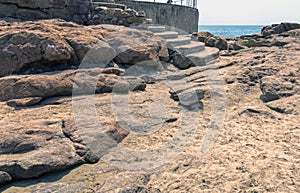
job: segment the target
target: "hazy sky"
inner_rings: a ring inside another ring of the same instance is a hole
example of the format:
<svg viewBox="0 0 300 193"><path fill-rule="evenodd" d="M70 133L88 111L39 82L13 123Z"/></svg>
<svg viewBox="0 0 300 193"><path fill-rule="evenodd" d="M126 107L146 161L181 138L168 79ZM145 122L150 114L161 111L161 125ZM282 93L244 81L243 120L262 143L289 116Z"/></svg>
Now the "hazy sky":
<svg viewBox="0 0 300 193"><path fill-rule="evenodd" d="M238 25L247 24L254 24L263 25L282 22L283 21L297 22L300 23L300 0L198 0L198 7L200 14L200 24L205 25L224 24L222 25L234 24Z"/></svg>

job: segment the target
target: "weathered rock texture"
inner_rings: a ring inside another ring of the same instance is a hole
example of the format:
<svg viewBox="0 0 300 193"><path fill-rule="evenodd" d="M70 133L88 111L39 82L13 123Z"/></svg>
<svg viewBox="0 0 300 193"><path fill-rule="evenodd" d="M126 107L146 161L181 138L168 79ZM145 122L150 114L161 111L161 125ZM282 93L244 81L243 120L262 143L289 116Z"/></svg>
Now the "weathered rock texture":
<svg viewBox="0 0 300 193"><path fill-rule="evenodd" d="M0 17L6 18L11 19L9 18L20 20L34 20L41 19L60 18L69 21L73 21L82 24L88 21L88 17L90 4L90 0L70 0L66 1L54 0L45 0L41 1L29 0L23 1L25 0L0 0Z"/></svg>
<svg viewBox="0 0 300 193"><path fill-rule="evenodd" d="M145 32L107 25L77 28L71 23L56 21L63 31L70 33L75 30L79 37L83 29L87 40L101 40L103 47L116 53L106 66L100 67L92 64L104 62L95 58L97 52L92 52L89 58L84 58L87 69L69 69L58 72L53 70L46 73L6 76L0 78L1 91L0 95L5 101L0 103L0 185L6 184L0 190L4 192L297 192L300 188L299 178L300 174L299 161L300 127L299 123L300 103L300 69L299 30L294 30L271 36L268 40L273 39L285 43L279 46L262 46L227 52L214 63L206 66L196 66L181 70L168 63L162 63L164 43ZM89 95L93 85L101 91L95 95L58 96L42 94L62 91L68 94L71 84L78 88L76 93L86 90ZM87 49L84 45L91 45L83 38L73 38L73 46L77 45L76 57L80 58L78 52ZM222 120L222 112L226 112L222 128L218 128L217 121ZM203 155L208 144L213 144L212 148ZM79 165L66 173L61 171ZM12 181L33 178L38 178L19 182ZM61 39L68 37L61 32L55 32L61 34ZM128 92L128 89L135 88L137 92ZM39 175L56 171L54 174ZM101 29L101 33L91 35ZM137 52L144 56L143 61ZM161 70L155 71L153 65ZM37 96L27 95L34 92ZM27 23L31 28L34 23ZM0 28L9 29L5 25ZM88 105L92 99L93 105Z"/></svg>
<svg viewBox="0 0 300 193"><path fill-rule="evenodd" d="M281 33L296 29L300 29L300 24L296 23L283 23L279 24L274 24L270 26L267 26L262 29L262 35L267 36L275 34L281 34Z"/></svg>
<svg viewBox="0 0 300 193"><path fill-rule="evenodd" d="M70 0L66 1L60 0L45 0L41 1L27 0L0 0L0 18L5 18L6 20L19 21L37 20L44 19L51 19L56 18L63 19L67 21L71 21L80 24L94 25L95 24L108 24L123 25L128 26L134 24L141 24L151 22L151 20L147 19L144 12L138 12L131 9L127 9L125 5L121 6L120 5L118 9L118 4L101 2L93 2L89 0Z"/></svg>
<svg viewBox="0 0 300 193"><path fill-rule="evenodd" d="M299 41L300 34L298 29L300 29L300 24L294 23L283 23L279 24L274 24L270 26L267 26L263 28L261 34L247 35L239 37L231 38L228 39L228 49L231 50L239 50L247 48L260 47L282 47L290 43L300 42Z"/></svg>
<svg viewBox="0 0 300 193"><path fill-rule="evenodd" d="M128 8L129 9L114 8L110 8L103 6L99 7L94 7L92 13L92 15L87 24L94 24L92 25L99 24L108 24L119 25L130 26L151 23L151 20L146 18L146 14L142 11L138 12L135 10Z"/></svg>
<svg viewBox="0 0 300 193"><path fill-rule="evenodd" d="M196 38L201 42L206 43L204 44L211 47L215 47L221 50L226 50L228 49L228 45L227 40L223 37L214 35L209 32L198 32L193 34L193 37Z"/></svg>
<svg viewBox="0 0 300 193"><path fill-rule="evenodd" d="M161 39L157 37L153 37L153 34L149 32L142 32L134 29L130 29L119 26L106 25L98 26L90 26L86 27L61 20L46 20L37 22L11 23L0 28L0 57L3 58L0 62L0 76L15 74L24 74L39 73L60 70L73 69L78 67L88 53L88 58L84 61L84 67L94 67L105 66L113 59L117 57L121 64L133 64L145 59L154 59L159 60L162 49L166 49L166 45L161 44ZM134 35L135 38L128 40L128 35ZM127 55L131 55L132 59L128 58ZM93 47L93 51L87 52ZM130 52L136 52L135 56ZM118 56L120 53L125 57ZM88 61L90 60L98 60L96 61Z"/></svg>

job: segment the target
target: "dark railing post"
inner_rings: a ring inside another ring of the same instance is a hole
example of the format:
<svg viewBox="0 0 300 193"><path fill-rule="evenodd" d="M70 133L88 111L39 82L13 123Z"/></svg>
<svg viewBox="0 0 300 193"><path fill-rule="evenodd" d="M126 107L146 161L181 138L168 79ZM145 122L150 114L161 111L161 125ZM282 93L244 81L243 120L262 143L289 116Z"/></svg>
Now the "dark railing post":
<svg viewBox="0 0 300 193"><path fill-rule="evenodd" d="M197 8L197 0L180 0L180 4L183 6L187 6L195 8ZM168 3L173 4L171 3L176 4L177 1L173 1L172 3L172 0L168 1L169 0L164 0ZM156 0L153 0L154 4L155 2L156 4ZM135 1L140 1L138 0L132 0ZM179 2L179 0L178 0L178 4ZM93 0L89 0L91 1ZM153 1L151 0L149 0L151 1ZM158 3L160 3L159 1Z"/></svg>
<svg viewBox="0 0 300 193"><path fill-rule="evenodd" d="M197 8L197 0L193 0L193 8Z"/></svg>

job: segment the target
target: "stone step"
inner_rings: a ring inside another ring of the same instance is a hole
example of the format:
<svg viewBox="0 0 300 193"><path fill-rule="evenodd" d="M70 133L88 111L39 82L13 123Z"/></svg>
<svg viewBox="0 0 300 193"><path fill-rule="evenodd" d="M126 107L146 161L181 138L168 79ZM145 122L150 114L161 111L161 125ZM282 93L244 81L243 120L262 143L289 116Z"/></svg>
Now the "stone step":
<svg viewBox="0 0 300 193"><path fill-rule="evenodd" d="M210 47L205 47L205 49L203 51L187 55L188 58L197 66L202 66L206 65L211 61L217 59L219 56L219 49Z"/></svg>
<svg viewBox="0 0 300 193"><path fill-rule="evenodd" d="M119 4L106 2L93 2L92 4L94 8L100 7L115 8L119 8L123 10L127 9L127 6L123 4Z"/></svg>
<svg viewBox="0 0 300 193"><path fill-rule="evenodd" d="M182 45L190 44L191 42L191 38L186 36L178 36L178 38L170 39L166 39L166 41L171 48Z"/></svg>
<svg viewBox="0 0 300 193"><path fill-rule="evenodd" d="M148 26L148 30L154 33L165 32L165 27L163 26Z"/></svg>
<svg viewBox="0 0 300 193"><path fill-rule="evenodd" d="M185 55L191 54L194 53L203 51L205 48L205 44L201 42L197 41L191 41L191 43L190 44L177 46L174 48L177 50L181 53Z"/></svg>
<svg viewBox="0 0 300 193"><path fill-rule="evenodd" d="M156 36L159 36L164 39L171 39L178 38L178 33L177 32L169 31L165 31L167 32L163 32L155 33Z"/></svg>

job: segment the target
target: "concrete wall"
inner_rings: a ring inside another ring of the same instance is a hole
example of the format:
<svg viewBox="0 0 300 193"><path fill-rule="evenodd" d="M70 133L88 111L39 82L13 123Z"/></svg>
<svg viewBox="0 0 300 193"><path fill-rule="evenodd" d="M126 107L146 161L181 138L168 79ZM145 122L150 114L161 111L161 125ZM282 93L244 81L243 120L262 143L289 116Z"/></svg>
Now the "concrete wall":
<svg viewBox="0 0 300 193"><path fill-rule="evenodd" d="M138 11L145 11L147 17L152 19L154 24L160 24L175 27L186 32L190 33L198 31L198 27L199 13L197 9L185 6L182 6L162 3L146 2L137 1L123 0L116 0L116 2L121 3L126 5L130 8L132 8Z"/></svg>
<svg viewBox="0 0 300 193"><path fill-rule="evenodd" d="M39 19L60 18L69 21L71 21L82 24L87 21L88 17L90 2L89 0L0 0L0 17L3 17L22 20L34 20Z"/></svg>

